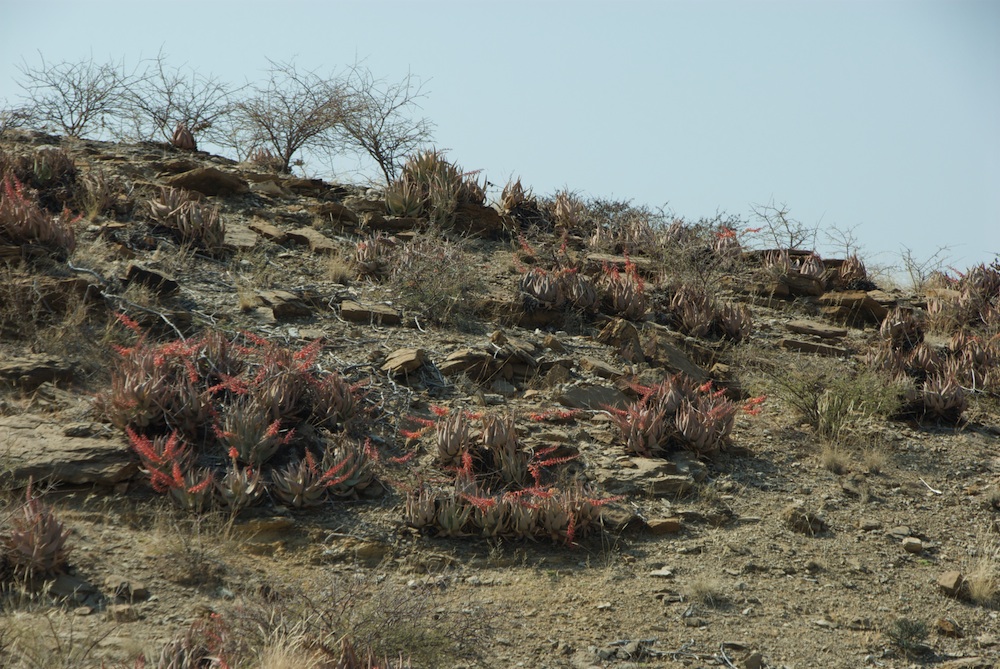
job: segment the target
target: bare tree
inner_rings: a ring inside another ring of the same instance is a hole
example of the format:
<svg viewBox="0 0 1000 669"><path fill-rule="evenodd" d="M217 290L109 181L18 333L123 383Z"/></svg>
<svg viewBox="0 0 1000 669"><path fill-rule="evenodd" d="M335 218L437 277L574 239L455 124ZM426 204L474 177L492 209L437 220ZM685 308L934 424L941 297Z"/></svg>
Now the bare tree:
<svg viewBox="0 0 1000 669"><path fill-rule="evenodd" d="M123 123L129 125L124 135L133 139L148 140L159 138L169 141L176 125L180 122L195 134L208 130L223 117L232 111L233 96L240 90L210 74L204 75L189 67L174 67L168 64L166 56L162 51L146 63L145 67L126 97Z"/></svg>
<svg viewBox="0 0 1000 669"><path fill-rule="evenodd" d="M223 142L244 156L257 149L271 150L282 162L281 172L289 173L294 157L300 150L330 145L334 130L348 114L348 98L343 81L332 77L323 77L312 71L299 71L295 64L270 61L266 81L249 85L249 95L235 101L226 132L219 132L218 142Z"/></svg>
<svg viewBox="0 0 1000 669"><path fill-rule="evenodd" d="M48 64L40 53L40 66L33 66L24 61L18 68L21 73L18 83L25 92L25 108L31 122L42 126L52 124L68 136L80 137L97 129L106 129L108 120L120 114L129 88L135 83L135 74L126 70L123 61L98 63L91 57L78 61L65 61Z"/></svg>
<svg viewBox="0 0 1000 669"><path fill-rule="evenodd" d="M817 228L811 228L799 221L790 217L787 204L776 205L773 200L765 205L751 205L751 210L758 221L763 224L768 236L773 240L776 248L783 249L789 249L814 250L816 245Z"/></svg>
<svg viewBox="0 0 1000 669"><path fill-rule="evenodd" d="M24 126L30 121L28 111L22 107L10 106L6 104L0 105L0 137L2 137L7 131Z"/></svg>
<svg viewBox="0 0 1000 669"><path fill-rule="evenodd" d="M392 83L376 79L368 68L355 65L347 79L347 93L351 100L351 113L345 117L339 127L343 143L369 155L377 164L389 184L396 178L406 157L431 140L432 123L427 118L413 118L407 113L418 107L417 100L425 96L422 83L409 72L401 81Z"/></svg>

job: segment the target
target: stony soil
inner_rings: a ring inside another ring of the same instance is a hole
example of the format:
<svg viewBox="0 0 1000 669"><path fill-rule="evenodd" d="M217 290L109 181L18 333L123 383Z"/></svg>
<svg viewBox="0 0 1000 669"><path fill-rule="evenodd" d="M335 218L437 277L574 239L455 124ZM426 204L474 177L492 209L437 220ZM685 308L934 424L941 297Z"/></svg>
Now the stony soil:
<svg viewBox="0 0 1000 669"><path fill-rule="evenodd" d="M948 572L997 567L1000 418L995 397L977 396L958 427L899 421L857 426L840 445L821 438L771 392L760 416L739 418L729 451L700 464L682 455L671 461L627 457L605 410L587 408L568 420L518 421L527 445L557 444L581 456L567 467L619 501L606 507L604 530L573 545L424 536L402 524L404 492L420 473L436 476L427 443L408 442L395 432L407 415L428 415L428 405L512 410L522 417L573 402L573 392L621 391L623 377L651 378L675 368L654 361L631 363L598 336L611 319L599 316L535 325L521 319L515 288L521 266L534 260L508 235L449 234L487 283L492 300L457 328L399 304L386 284L356 277L349 261L361 233L395 225L376 214L377 195L358 188L321 185L314 192L204 154L183 154L159 145L119 146L30 135L0 144L5 150L28 151L43 143L62 144L85 170L100 166L133 186L136 205L83 222L73 268L46 272L104 285L84 318L2 333L1 359L35 361L44 376L25 386L23 368L2 394L2 468L22 477L7 485L10 499L19 496L25 472L54 481L46 496L72 531L72 569L51 587L63 604L41 594L6 598L0 636L0 666L47 666L29 655L60 637L63 666L108 666L154 650L211 613L249 625L250 609L282 606L300 618L339 606L341 633L382 625L387 649L404 648L420 667L910 667L994 667L1000 659L1000 632L995 605L949 596L939 582ZM267 503L236 518L186 516L148 488L122 438L93 411L91 398L107 384L108 311L124 308L167 336L166 319L188 333L209 325L232 333L247 330L296 348L322 336L321 363L369 386L370 433L389 457L417 450L416 460L380 471L380 494L302 512ZM717 382L768 393L768 379L753 372L753 360L766 358L789 370L808 363L856 368L878 337L877 327L850 327L845 336L822 339L788 329L792 321L826 328L817 297L764 298L725 291L752 306L756 328L748 340L734 347L657 330L664 344ZM141 204L171 175L203 164L280 188L212 197L223 211L234 249L224 258L207 258L183 249L149 226ZM449 355L464 349L490 350L490 342L512 341L539 363L527 376L477 383L462 374L441 374ZM163 296L125 285L130 263L176 279L179 291ZM345 301L404 308L400 324L344 320ZM891 636L899 618L927 624L926 647L907 656ZM393 376L381 368L393 351L421 348L428 362L407 376ZM329 245L299 237L272 240L249 229L263 221L285 234L306 227L323 235ZM812 532L795 531L785 513L793 503L823 520ZM832 342L845 356L819 359L787 342ZM59 428L95 448L59 451ZM531 230L527 240L535 249L559 243L552 232ZM39 425L17 432L27 419L56 425L48 441ZM883 292L885 302L917 303L918 296ZM347 205L356 221L330 215L330 203ZM8 281L41 271L23 267L6 270ZM294 299L300 313L280 310ZM39 457L43 447L63 455ZM643 339L655 325L639 325Z"/></svg>

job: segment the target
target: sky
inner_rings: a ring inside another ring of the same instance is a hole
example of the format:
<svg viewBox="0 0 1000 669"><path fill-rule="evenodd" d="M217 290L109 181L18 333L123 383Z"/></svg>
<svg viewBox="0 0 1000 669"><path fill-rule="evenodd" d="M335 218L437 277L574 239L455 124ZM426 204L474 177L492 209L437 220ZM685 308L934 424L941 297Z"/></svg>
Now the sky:
<svg viewBox="0 0 1000 669"><path fill-rule="evenodd" d="M221 0L27 2L0 0L0 104L18 100L17 63L38 64L39 50L49 62L87 58L134 61L164 51L173 65L186 65L236 83L260 78L269 58L326 73L362 59L375 75L396 81L411 72L426 82L420 112L435 124L434 144L466 170L481 169L494 185L516 175L539 196L566 188L582 195L657 207L690 221L722 213L739 215L753 227L755 205L785 205L794 219L819 228L818 249L829 256L839 255L823 234L852 229L868 264L899 265L904 247L921 263L935 256L959 270L1000 255L1000 1L904 1L565 1L341 2Z"/></svg>

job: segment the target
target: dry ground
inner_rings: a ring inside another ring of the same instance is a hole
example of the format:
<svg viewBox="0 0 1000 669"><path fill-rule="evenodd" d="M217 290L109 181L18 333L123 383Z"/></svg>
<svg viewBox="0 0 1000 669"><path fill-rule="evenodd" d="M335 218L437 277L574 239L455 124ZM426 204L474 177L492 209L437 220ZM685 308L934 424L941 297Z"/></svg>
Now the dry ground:
<svg viewBox="0 0 1000 669"><path fill-rule="evenodd" d="M609 507L604 529L570 547L548 542L434 538L404 526L402 512L407 485L434 468L428 440L409 444L394 432L406 414L427 414L428 404L512 410L522 416L554 407L560 388L539 375L504 395L460 376L392 379L379 369L389 352L406 347L422 347L436 364L457 348L482 346L494 330L537 344L541 355L555 355L543 342L552 334L572 362L573 379L608 384L578 365L584 355L639 374L650 368L629 363L595 339L603 321L576 316L553 329L519 327L512 316L461 303L433 323L442 306L412 327L344 322L335 309L314 308L308 317L276 321L258 308L254 295L263 289L309 290L335 304L348 297L411 308L392 283L357 278L352 265L355 233L316 223L343 251L332 256L312 254L305 247L267 242L213 260L130 224L145 217L137 213L84 221L73 264L113 278L133 259L179 280L181 291L165 299L133 285L107 306L193 314L194 324L235 333L245 329L295 348L323 336L322 364L369 383L370 431L391 456L417 448L416 460L380 471L383 494L302 511L267 503L233 518L219 512L193 516L175 509L139 477L115 488L56 486L44 495L72 533L71 575L107 594L109 576L144 585L149 594L121 609L66 604L11 586L0 620L0 667L129 666L140 651L155 659L164 643L200 621L222 621L227 634L275 649L299 639L353 637L392 657L402 652L418 667L740 667L833 668L934 666L993 667L1000 659L998 528L1000 517L1000 414L996 397L977 395L958 426L884 420L849 423L836 438L821 437L781 397L773 378L813 367L834 374L863 366L863 355L878 339L877 328L852 329L844 344L853 353L848 359L820 358L778 346L792 319L820 321L815 301L750 299L756 328L746 342L712 348L748 393L770 395L759 417L739 417L729 451L705 462L706 476L684 495L631 494ZM0 356L42 352L73 359L79 371L73 384L3 392L2 414L45 413L66 421L98 420L89 400L108 383L109 345L122 337L100 305L6 328L0 343ZM526 254L515 239L482 240L442 232L438 243L452 245L448 263L471 271L448 275L447 282L482 282L481 294L512 303ZM518 423L528 443L567 443L581 452L574 470L600 484L599 468L628 467L622 445L605 412L597 409L557 425ZM120 147L92 143L66 144L81 165L101 163L140 190L156 182L156 170L177 156L162 147ZM312 218L304 196L268 197L251 193L220 200L229 225L265 216L279 228ZM975 586L975 599L949 597L937 583L950 570L960 570ZM786 518L795 503L826 522L816 532L796 532ZM656 535L645 521L680 518L680 531ZM538 248L556 247L559 236L536 229L527 240ZM9 280L38 270L17 265L0 268ZM12 513L22 489L16 482L5 490ZM904 550L904 539L920 539L920 552Z"/></svg>

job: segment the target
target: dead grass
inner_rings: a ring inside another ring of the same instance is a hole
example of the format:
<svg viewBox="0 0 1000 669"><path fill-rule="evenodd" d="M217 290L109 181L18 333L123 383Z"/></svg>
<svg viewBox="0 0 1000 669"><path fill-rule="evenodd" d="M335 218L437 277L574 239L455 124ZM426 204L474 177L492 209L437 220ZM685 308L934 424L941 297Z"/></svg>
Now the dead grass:
<svg viewBox="0 0 1000 669"><path fill-rule="evenodd" d="M824 468L837 475L841 475L847 472L850 468L850 455L840 446L834 443L826 443L820 454L820 462Z"/></svg>
<svg viewBox="0 0 1000 669"><path fill-rule="evenodd" d="M337 284L348 285L354 277L356 273L350 262L340 254L331 254L324 264L323 270L324 278Z"/></svg>
<svg viewBox="0 0 1000 669"><path fill-rule="evenodd" d="M966 585L968 597L976 604L986 607L992 607L1000 603L1000 557L995 546L995 539L991 541L990 537L984 535L977 541L976 556L970 560L963 573Z"/></svg>
<svg viewBox="0 0 1000 669"><path fill-rule="evenodd" d="M700 575L692 579L683 590L683 595L687 600L711 607L717 607L725 604L729 601L724 584L720 579L708 576Z"/></svg>

